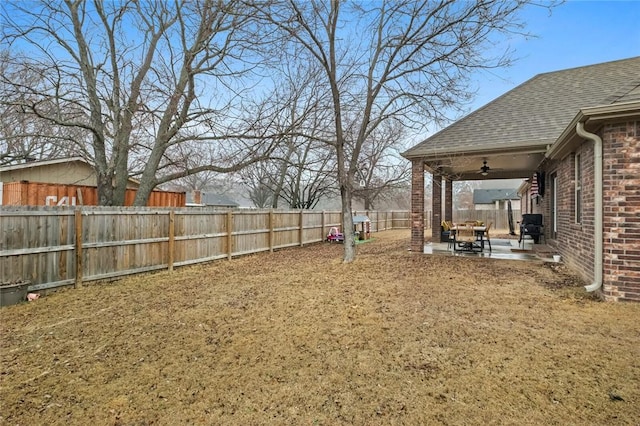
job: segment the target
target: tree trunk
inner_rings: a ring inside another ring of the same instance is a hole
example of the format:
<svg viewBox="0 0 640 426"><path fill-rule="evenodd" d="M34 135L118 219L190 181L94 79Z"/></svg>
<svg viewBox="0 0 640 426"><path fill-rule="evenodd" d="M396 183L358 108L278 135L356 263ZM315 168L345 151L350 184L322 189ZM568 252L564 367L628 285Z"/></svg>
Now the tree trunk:
<svg viewBox="0 0 640 426"><path fill-rule="evenodd" d="M96 170L96 178L98 197L98 204L101 206L109 206L113 205L113 191L112 178L111 174L103 170Z"/></svg>
<svg viewBox="0 0 640 426"><path fill-rule="evenodd" d="M148 202L150 196L155 187L155 178L153 177L147 179L144 172L143 175L143 179L140 180L140 185L137 190L133 205L136 206L146 206ZM146 174L149 175L149 173Z"/></svg>
<svg viewBox="0 0 640 426"><path fill-rule="evenodd" d="M151 193L155 187L151 180L141 180L140 185L137 190L133 205L136 206L146 206L150 197Z"/></svg>
<svg viewBox="0 0 640 426"><path fill-rule="evenodd" d="M348 185L343 184L341 187L342 215L343 230L344 236L344 252L343 263L349 263L355 260L356 256L355 245L355 239L353 223L353 218L351 209L352 207L351 192Z"/></svg>
<svg viewBox="0 0 640 426"><path fill-rule="evenodd" d="M364 210L367 211L372 210L373 208L373 204L371 200L371 197L367 194L365 194L364 199Z"/></svg>
<svg viewBox="0 0 640 426"><path fill-rule="evenodd" d="M124 205L126 198L126 191L129 177L128 172L128 168L127 159L125 155L125 158L116 158L115 173L115 187L113 193L113 205Z"/></svg>
<svg viewBox="0 0 640 426"><path fill-rule="evenodd" d="M147 162L140 180L140 185L137 191L133 206L146 206L151 193L157 184L156 177L156 172L160 163L162 156L166 149L163 144L156 141L156 142L148 158Z"/></svg>

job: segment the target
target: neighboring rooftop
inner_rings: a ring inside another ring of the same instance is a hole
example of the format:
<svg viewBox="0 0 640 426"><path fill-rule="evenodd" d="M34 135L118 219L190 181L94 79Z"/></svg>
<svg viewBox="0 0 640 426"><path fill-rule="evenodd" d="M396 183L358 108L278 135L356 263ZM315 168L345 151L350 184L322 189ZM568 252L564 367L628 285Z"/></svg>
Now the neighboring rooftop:
<svg viewBox="0 0 640 426"><path fill-rule="evenodd" d="M0 166L0 172L7 171L11 171L44 166L59 164L66 164L74 162L89 164L91 164L81 157L77 156L75 157L59 158L43 160L38 160L26 161L21 163L15 164L11 164Z"/></svg>
<svg viewBox="0 0 640 426"><path fill-rule="evenodd" d="M492 204L497 201L510 200L519 200L518 189L474 189L473 196L473 204Z"/></svg>
<svg viewBox="0 0 640 426"><path fill-rule="evenodd" d="M210 193L202 192L202 204L209 206L226 207L231 208L235 208L239 207L239 204L230 198L225 195L219 194Z"/></svg>

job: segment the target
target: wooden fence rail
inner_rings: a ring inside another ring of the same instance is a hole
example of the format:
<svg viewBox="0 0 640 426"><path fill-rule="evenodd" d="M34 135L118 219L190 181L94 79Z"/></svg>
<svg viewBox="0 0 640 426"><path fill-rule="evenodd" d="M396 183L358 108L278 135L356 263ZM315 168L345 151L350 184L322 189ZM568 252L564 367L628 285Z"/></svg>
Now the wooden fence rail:
<svg viewBox="0 0 640 426"><path fill-rule="evenodd" d="M47 207L3 207L0 211L0 284L21 281L30 281L29 292L70 285L80 286L85 282L114 278L127 275L215 260L264 251L269 251L323 241L330 227L341 226L341 212L299 211L261 211L251 210L217 211L194 208L177 209L84 207L76 209ZM409 226L409 212L358 212L371 216L373 232Z"/></svg>
<svg viewBox="0 0 640 426"><path fill-rule="evenodd" d="M21 281L30 281L29 292L71 285L80 286L85 282L115 278L126 275L176 267L253 253L309 244L323 241L329 229L334 226L341 227L342 212L314 211L271 211L249 210L219 211L195 208L174 209L144 208L83 207L75 209L60 207L9 207L3 206L0 211L0 284ZM356 215L366 215L371 219L371 232L411 227L409 211L356 211ZM430 212L425 212L425 228L431 228Z"/></svg>

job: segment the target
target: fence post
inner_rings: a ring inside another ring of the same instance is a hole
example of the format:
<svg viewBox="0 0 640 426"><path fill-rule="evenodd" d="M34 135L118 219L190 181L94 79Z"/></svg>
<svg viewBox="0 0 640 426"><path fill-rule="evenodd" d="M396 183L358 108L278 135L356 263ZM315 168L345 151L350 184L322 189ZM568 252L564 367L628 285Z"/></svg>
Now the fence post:
<svg viewBox="0 0 640 426"><path fill-rule="evenodd" d="M173 272L174 256L175 232L175 211L170 209L169 216L168 241L168 270Z"/></svg>
<svg viewBox="0 0 640 426"><path fill-rule="evenodd" d="M233 246L232 248L233 242L233 214L230 210L227 213L227 240L228 260L232 260Z"/></svg>
<svg viewBox="0 0 640 426"><path fill-rule="evenodd" d="M304 244L303 238L304 236L304 209L301 209L300 211L299 226L300 224L299 234L300 246L302 247Z"/></svg>
<svg viewBox="0 0 640 426"><path fill-rule="evenodd" d="M76 209L74 213L75 231L75 250L76 254L75 259L75 266L76 272L75 279L74 288L78 288L82 287L83 269L83 252L82 243L83 239L82 228L82 213L80 209Z"/></svg>
<svg viewBox="0 0 640 426"><path fill-rule="evenodd" d="M273 210L272 208L269 212L269 248L270 252L274 252L274 239L275 233L274 229L275 225L275 215Z"/></svg>
<svg viewBox="0 0 640 426"><path fill-rule="evenodd" d="M321 224L321 237L323 238L323 242L325 240L326 236L325 232L326 226L325 210L322 211Z"/></svg>

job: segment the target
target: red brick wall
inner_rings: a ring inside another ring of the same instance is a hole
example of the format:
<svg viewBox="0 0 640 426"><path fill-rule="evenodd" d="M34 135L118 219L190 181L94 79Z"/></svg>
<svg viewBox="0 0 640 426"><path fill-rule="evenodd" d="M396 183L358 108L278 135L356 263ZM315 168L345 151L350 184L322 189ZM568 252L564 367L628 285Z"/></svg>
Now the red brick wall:
<svg viewBox="0 0 640 426"><path fill-rule="evenodd" d="M603 167L604 171L603 188L604 195L603 199L604 211L603 223L604 231L604 263L603 292L606 299L613 300L640 301L640 121L604 125L603 130Z"/></svg>
<svg viewBox="0 0 640 426"><path fill-rule="evenodd" d="M593 142L585 141L577 150L562 160L550 164L546 171L546 184L545 195L540 204L533 206L533 210L544 215L546 242L562 256L564 262L575 270L590 284L594 278L594 258L593 254L594 246L594 223L593 208L594 204L593 149ZM582 167L582 219L576 223L575 206L575 164L579 154ZM553 172L557 174L557 232L556 237L552 239L551 202L553 195L550 176Z"/></svg>
<svg viewBox="0 0 640 426"><path fill-rule="evenodd" d="M602 293L607 301L640 301L640 121L625 123L607 124L596 133L603 139L603 284ZM532 208L544 214L548 244L561 254L565 263L577 272L590 284L594 281L594 178L593 141L584 141L574 152L562 160L549 163L546 168L547 188L542 204ZM579 153L582 166L582 221L575 223L575 162ZM558 184L557 210L558 214L557 235L555 239L550 238L551 233L550 208L552 192L550 175L557 172Z"/></svg>
<svg viewBox="0 0 640 426"><path fill-rule="evenodd" d="M424 164L422 160L412 160L412 167L411 214L411 239L410 248L412 252L424 253L424 174Z"/></svg>

